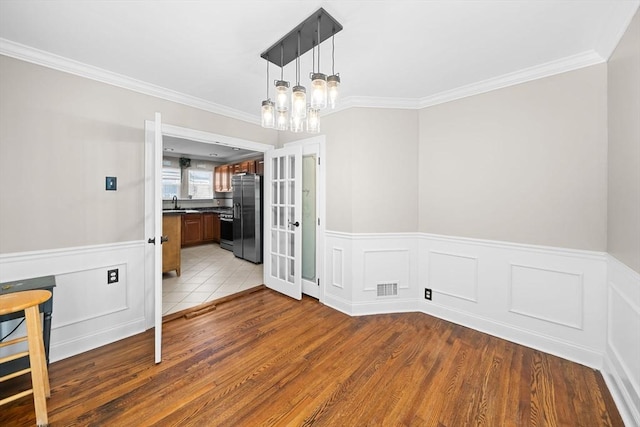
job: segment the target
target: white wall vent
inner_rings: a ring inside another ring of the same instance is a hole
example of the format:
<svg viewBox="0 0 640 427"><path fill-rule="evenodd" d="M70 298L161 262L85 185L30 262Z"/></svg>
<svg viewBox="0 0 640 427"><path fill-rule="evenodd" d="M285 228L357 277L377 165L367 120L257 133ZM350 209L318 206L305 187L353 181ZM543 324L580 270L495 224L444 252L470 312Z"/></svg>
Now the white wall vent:
<svg viewBox="0 0 640 427"><path fill-rule="evenodd" d="M391 283L378 283L377 286L377 297L381 297L396 296L398 295L398 284L397 282L393 282Z"/></svg>

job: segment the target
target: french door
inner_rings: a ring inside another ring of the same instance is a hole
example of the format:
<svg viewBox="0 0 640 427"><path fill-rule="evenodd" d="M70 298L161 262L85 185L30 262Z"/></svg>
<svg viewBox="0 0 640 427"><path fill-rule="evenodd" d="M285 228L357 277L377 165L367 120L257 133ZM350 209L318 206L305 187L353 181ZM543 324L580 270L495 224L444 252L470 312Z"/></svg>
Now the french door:
<svg viewBox="0 0 640 427"><path fill-rule="evenodd" d="M162 158L163 148L161 114L156 112L154 122L145 121L145 238L148 243L145 250L145 282L153 285L147 288L146 311L149 318L153 312L153 325L155 329L155 342L154 357L155 363L159 363L161 359L162 327L162 229Z"/></svg>
<svg viewBox="0 0 640 427"><path fill-rule="evenodd" d="M264 278L266 286L290 297L300 300L302 296L301 275L302 243L302 209L301 196L302 192L302 150L300 146L272 150L265 152L264 209L264 238L265 242L264 273Z"/></svg>

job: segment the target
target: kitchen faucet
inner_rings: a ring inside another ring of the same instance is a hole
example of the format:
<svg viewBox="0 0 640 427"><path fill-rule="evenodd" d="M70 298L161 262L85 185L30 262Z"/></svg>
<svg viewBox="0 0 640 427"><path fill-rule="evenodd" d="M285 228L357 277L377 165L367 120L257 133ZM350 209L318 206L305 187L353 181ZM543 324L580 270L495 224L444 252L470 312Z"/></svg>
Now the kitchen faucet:
<svg viewBox="0 0 640 427"><path fill-rule="evenodd" d="M174 209L177 210L178 208L178 204L177 206L178 201L177 196L174 195L172 199L172 200L174 204Z"/></svg>

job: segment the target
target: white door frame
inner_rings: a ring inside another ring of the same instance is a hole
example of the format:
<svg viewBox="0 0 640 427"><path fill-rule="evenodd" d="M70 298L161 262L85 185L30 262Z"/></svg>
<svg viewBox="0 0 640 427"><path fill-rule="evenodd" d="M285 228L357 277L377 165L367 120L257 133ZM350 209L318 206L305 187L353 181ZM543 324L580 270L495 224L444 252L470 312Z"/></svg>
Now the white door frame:
<svg viewBox="0 0 640 427"><path fill-rule="evenodd" d="M318 297L320 302L324 302L325 288L326 285L324 265L325 257L325 241L324 243L326 224L326 160L325 149L326 139L325 135L319 135L313 137L284 144L284 148L295 146L302 146L302 155L312 154L316 154L319 160L319 165L317 165L316 181L317 203L317 213L320 224L317 229L316 242L316 274L317 278L320 282ZM305 293L305 287L303 278L303 293Z"/></svg>
<svg viewBox="0 0 640 427"><path fill-rule="evenodd" d="M162 136L168 136L192 140L199 142L235 147L259 152L263 152L274 149L275 146L239 138L186 128L162 123ZM147 248L145 252L145 259L149 262L145 262L145 323L146 329L154 328L154 320L155 306L161 307L161 303L156 304L154 296L154 264L153 257L148 255L152 248ZM149 169L148 166L145 170L144 224L145 240L153 234L153 219L155 212L153 191L155 184L155 177L147 173ZM153 164L155 152L150 144L145 143L145 165ZM149 139L148 130L154 129L155 121L145 121L145 138Z"/></svg>

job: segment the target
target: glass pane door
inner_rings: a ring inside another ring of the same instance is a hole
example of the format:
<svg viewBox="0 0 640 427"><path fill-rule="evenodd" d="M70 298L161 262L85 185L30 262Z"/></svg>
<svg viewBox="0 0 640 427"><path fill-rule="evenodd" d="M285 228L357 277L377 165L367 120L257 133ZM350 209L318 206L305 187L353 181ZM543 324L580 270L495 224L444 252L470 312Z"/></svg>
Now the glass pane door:
<svg viewBox="0 0 640 427"><path fill-rule="evenodd" d="M267 257L265 261L265 284L269 287L297 299L301 298L300 266L301 262L301 223L302 219L301 204L301 148L286 148L265 153L265 195L266 199L265 220L265 240Z"/></svg>

